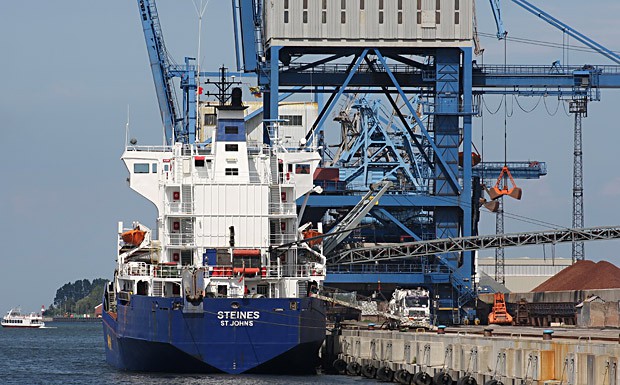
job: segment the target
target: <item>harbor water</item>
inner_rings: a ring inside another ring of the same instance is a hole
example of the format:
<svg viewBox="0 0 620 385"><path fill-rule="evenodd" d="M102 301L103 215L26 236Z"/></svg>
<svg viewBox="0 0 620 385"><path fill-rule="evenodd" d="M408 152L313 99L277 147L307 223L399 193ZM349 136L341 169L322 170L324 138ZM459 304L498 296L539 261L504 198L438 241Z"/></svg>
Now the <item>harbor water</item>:
<svg viewBox="0 0 620 385"><path fill-rule="evenodd" d="M324 384L354 384L377 383L360 377L322 375L297 377L281 376L238 375L202 375L198 374L184 375L161 373L136 373L119 371L106 364L105 357L101 322L52 322L43 329L0 329L0 383L5 384L64 384L149 384L153 385L176 384L182 385L205 384L274 385L297 384L313 385Z"/></svg>

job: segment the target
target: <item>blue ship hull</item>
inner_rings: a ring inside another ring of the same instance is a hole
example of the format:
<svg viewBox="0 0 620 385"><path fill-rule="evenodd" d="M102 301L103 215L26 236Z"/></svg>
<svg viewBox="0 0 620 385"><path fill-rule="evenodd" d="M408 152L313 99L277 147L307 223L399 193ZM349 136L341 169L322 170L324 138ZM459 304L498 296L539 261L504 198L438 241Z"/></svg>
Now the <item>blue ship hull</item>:
<svg viewBox="0 0 620 385"><path fill-rule="evenodd" d="M192 311L184 311L182 297L168 298L133 295L130 302L118 301L116 317L107 312L102 313L107 362L118 369L137 371L200 373L315 374L318 363L318 352L325 337L325 304L316 298L271 299L267 298L211 298L203 300L201 305Z"/></svg>

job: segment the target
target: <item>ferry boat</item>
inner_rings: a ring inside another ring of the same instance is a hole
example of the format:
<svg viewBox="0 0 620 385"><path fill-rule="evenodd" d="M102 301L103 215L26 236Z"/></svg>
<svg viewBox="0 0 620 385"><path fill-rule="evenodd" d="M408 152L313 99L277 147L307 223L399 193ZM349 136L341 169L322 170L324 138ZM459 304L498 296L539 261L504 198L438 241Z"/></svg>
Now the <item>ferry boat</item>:
<svg viewBox="0 0 620 385"><path fill-rule="evenodd" d="M276 126L269 130L270 144L250 140L250 128L246 127L240 89L233 89L231 105L218 105L216 125L201 143L143 147L132 144L126 146L122 158L129 172L129 186L156 206L156 232L138 221L127 227L119 222L117 263L113 280L106 286L104 294L103 329L107 362L116 368L135 371L282 374L314 374L318 363L318 352L325 336L325 303L311 295L321 289L325 276L325 259L314 241L312 246L302 238L318 234L307 224L300 224L296 201L313 191L313 175L321 159L317 149L304 146L294 149L281 147Z"/></svg>
<svg viewBox="0 0 620 385"><path fill-rule="evenodd" d="M43 321L42 315L33 312L28 314L22 314L20 308L12 308L2 319L1 323L2 327L13 328L40 328L45 326L45 323Z"/></svg>

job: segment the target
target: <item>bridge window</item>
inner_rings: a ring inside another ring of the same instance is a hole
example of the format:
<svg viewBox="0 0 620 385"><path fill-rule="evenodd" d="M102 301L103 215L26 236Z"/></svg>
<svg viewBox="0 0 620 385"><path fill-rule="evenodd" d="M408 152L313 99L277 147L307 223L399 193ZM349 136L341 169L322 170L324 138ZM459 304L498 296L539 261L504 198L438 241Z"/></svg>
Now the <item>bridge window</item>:
<svg viewBox="0 0 620 385"><path fill-rule="evenodd" d="M310 165L308 164L297 164L295 168L295 174L310 174Z"/></svg>
<svg viewBox="0 0 620 385"><path fill-rule="evenodd" d="M226 168L225 171L225 175L230 176L237 176L239 173L238 168Z"/></svg>
<svg viewBox="0 0 620 385"><path fill-rule="evenodd" d="M204 117L203 125L211 126L215 126L217 123L217 115L215 114L205 114Z"/></svg>
<svg viewBox="0 0 620 385"><path fill-rule="evenodd" d="M157 173L157 163L152 163L151 166L151 172L153 173Z"/></svg>
<svg viewBox="0 0 620 385"><path fill-rule="evenodd" d="M134 166L134 173L138 174L139 173L149 173L149 164L147 163L135 163Z"/></svg>
<svg viewBox="0 0 620 385"><path fill-rule="evenodd" d="M225 126L225 134L230 135L238 135L238 127L236 126Z"/></svg>
<svg viewBox="0 0 620 385"><path fill-rule="evenodd" d="M238 151L238 144L225 144L225 151L235 152Z"/></svg>

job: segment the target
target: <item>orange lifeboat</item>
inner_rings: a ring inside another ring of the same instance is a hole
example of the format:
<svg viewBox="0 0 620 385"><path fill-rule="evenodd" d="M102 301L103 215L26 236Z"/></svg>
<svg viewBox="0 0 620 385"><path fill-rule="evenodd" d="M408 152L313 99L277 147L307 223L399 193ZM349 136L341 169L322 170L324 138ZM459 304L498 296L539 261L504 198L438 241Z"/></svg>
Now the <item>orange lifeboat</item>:
<svg viewBox="0 0 620 385"><path fill-rule="evenodd" d="M140 228L136 228L125 232L121 234L121 237L125 243L130 245L137 246L141 244L144 240L144 239L146 232L139 229Z"/></svg>

